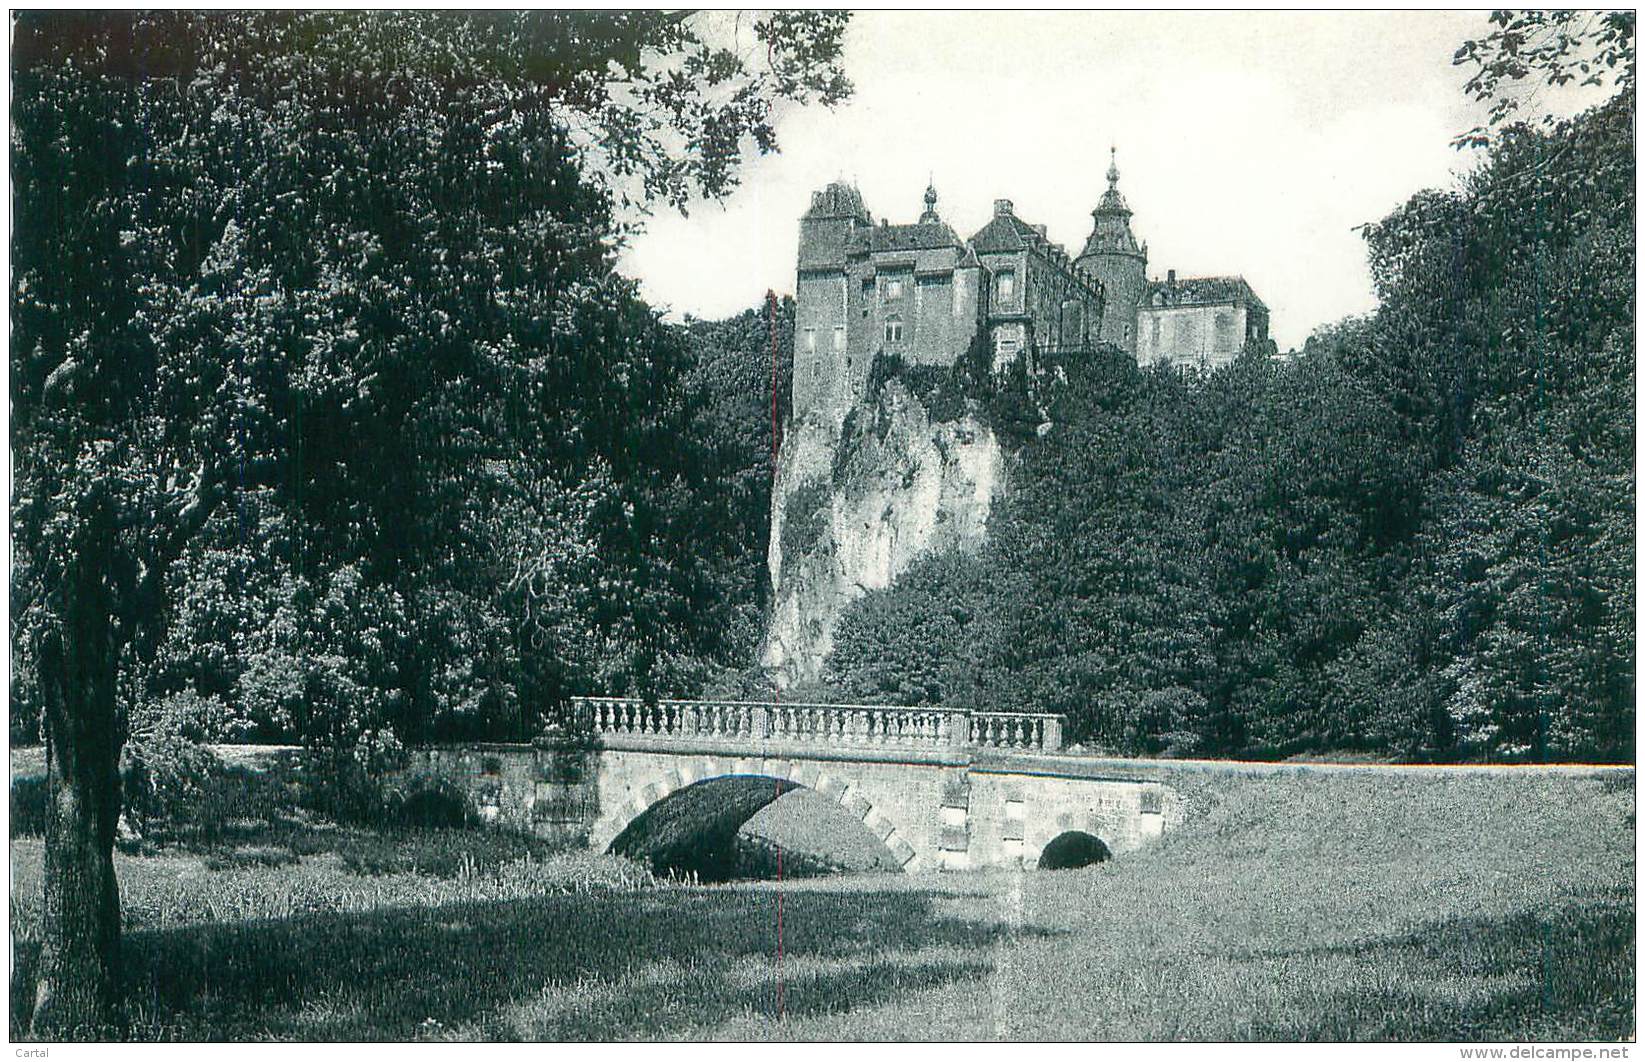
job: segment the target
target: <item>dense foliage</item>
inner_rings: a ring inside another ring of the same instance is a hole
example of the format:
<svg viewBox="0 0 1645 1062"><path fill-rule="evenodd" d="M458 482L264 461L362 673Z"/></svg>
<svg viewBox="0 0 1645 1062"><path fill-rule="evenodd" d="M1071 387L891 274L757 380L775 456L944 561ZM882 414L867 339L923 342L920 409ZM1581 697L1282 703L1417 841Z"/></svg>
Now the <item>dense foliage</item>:
<svg viewBox="0 0 1645 1062"><path fill-rule="evenodd" d="M692 691L725 665L747 661L757 638L770 467L771 320L791 321L791 306L688 332L664 324L611 269L614 199L638 193L673 202L729 189L744 141L770 147L769 97L836 99L843 86L831 66L838 19L782 16L759 30L772 64L740 82L727 53L695 47L677 16L353 16L347 15L90 18L78 33L51 19L25 25L15 170L24 209L16 240L12 359L16 446L13 735L28 737L40 720L36 632L54 622L49 588L60 490L114 491L122 525L145 514L165 531L188 506L201 517L169 554L149 547L141 527L118 532L155 584L126 610L147 636L121 667L120 703L139 715L166 715L195 737L343 741L386 728L407 739L526 735L569 691ZM680 115L668 131L617 120L608 62L627 69L626 90ZM680 82L639 64L641 52L674 50L683 71L712 63L717 74ZM612 123L594 149L578 141L590 117ZM716 89L737 88L732 111L715 112Z"/></svg>
<svg viewBox="0 0 1645 1062"><path fill-rule="evenodd" d="M297 739L357 762L406 740L529 734L573 689L686 689L749 652L749 579L726 577L745 540L717 515L726 468L702 409L690 345L612 271L626 207L728 192L747 152L774 149L774 106L842 98L841 13L781 12L715 26L709 16L643 11L590 13L56 12L19 15L13 33L11 355L13 733L47 738L46 926L33 1019L36 1033L101 1037L116 1018L120 924L112 848L120 812L118 757L129 730L140 758L159 769L178 739L233 736Z"/></svg>
<svg viewBox="0 0 1645 1062"><path fill-rule="evenodd" d="M1381 306L1376 314L1325 328L1289 363L1250 355L1199 383L1139 369L1119 354L1074 366L1052 409L1053 432L1020 450L1007 502L980 557L926 561L888 590L862 597L842 619L829 675L842 695L1067 712L1074 739L1123 752L1272 755L1349 750L1413 759L1632 759L1634 680L1634 99L1631 86L1600 108L1544 131L1519 125L1498 131L1486 160L1453 191L1422 193L1365 232Z"/></svg>

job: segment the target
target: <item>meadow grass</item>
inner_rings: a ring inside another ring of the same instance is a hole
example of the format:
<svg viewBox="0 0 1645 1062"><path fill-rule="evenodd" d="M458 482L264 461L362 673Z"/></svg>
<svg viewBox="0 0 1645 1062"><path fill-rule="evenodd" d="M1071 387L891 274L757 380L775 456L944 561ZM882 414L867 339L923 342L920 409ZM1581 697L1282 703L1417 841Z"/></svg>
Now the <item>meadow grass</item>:
<svg viewBox="0 0 1645 1062"><path fill-rule="evenodd" d="M873 874L701 887L657 883L627 862L584 854L506 851L486 833L423 830L376 838L338 830L307 854L211 863L210 853L172 850L117 859L126 910L130 1035L140 1038L413 1039L860 1039L1331 1040L1620 1039L1634 1036L1634 778L1378 771L1265 777L1185 774L1175 779L1190 807L1190 821L1156 845L1080 871L914 876ZM38 926L39 842L13 842L13 916L24 963ZM345 857L350 845L456 853L371 867Z"/></svg>

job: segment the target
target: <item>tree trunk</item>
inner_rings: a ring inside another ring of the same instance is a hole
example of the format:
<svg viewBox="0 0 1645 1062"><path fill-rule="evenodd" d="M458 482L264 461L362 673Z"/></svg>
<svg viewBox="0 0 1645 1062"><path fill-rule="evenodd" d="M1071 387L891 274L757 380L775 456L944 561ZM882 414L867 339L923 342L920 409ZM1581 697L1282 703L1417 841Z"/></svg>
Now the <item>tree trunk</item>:
<svg viewBox="0 0 1645 1062"><path fill-rule="evenodd" d="M120 909L112 854L120 805L115 684L117 645L110 587L113 538L94 526L65 568L59 625L44 636L39 659L43 706L47 726L48 816L45 842L43 939L38 966L32 1034L44 1039L101 1039L115 1033L119 1020Z"/></svg>

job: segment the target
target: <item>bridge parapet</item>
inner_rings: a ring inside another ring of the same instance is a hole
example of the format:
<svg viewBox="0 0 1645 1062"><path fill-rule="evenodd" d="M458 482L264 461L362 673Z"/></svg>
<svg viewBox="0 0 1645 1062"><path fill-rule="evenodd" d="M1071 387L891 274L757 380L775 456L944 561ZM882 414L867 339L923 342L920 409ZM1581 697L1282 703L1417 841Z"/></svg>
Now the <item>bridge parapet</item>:
<svg viewBox="0 0 1645 1062"><path fill-rule="evenodd" d="M1062 742L1062 715L1048 713L972 712L969 719L970 729L970 745L980 748L1049 752L1060 750Z"/></svg>
<svg viewBox="0 0 1645 1062"><path fill-rule="evenodd" d="M978 748L1055 752L1062 747L1062 716L1049 713L976 712L942 707L784 702L659 700L649 703L640 698L576 697L571 700L581 725L601 737L677 739L696 738L826 746L832 748Z"/></svg>

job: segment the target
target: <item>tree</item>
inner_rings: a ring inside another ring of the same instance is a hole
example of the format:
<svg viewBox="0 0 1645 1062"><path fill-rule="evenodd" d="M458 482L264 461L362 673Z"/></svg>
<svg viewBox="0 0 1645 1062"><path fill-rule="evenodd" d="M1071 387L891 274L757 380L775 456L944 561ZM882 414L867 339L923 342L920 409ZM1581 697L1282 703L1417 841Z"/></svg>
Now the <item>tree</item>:
<svg viewBox="0 0 1645 1062"><path fill-rule="evenodd" d="M1635 12L1566 10L1513 11L1497 10L1489 18L1494 29L1482 37L1465 41L1453 56L1453 64L1473 69L1464 91L1478 102L1490 103L1488 123L1458 135L1452 142L1455 147L1487 146L1491 141L1491 130L1518 116L1544 87L1557 87L1575 82L1587 86L1612 86L1619 91L1631 92L1636 84Z"/></svg>
<svg viewBox="0 0 1645 1062"><path fill-rule="evenodd" d="M473 591L502 575L465 559L503 532L483 505L540 478L543 462L601 455L655 496L672 477L641 460L645 430L663 430L677 405L646 389L673 386L652 364L675 356L630 286L610 274L612 207L727 193L746 149L773 150L771 108L780 101L837 101L849 88L837 68L843 15L778 13L750 25L752 58L710 38L690 16L662 13L52 14L21 15L14 34L12 372L14 639L40 692L51 779L45 917L32 1026L38 1035L97 1035L118 1019L119 905L112 860L119 752L131 707L179 676L166 637L205 595L189 593L214 571L256 574L247 614L271 618L265 663L295 653L304 663L294 692L281 690L279 667L188 676L239 687L242 701L330 715L304 728L391 720L413 703L467 704L486 682L451 665L456 658L507 660L513 633ZM604 510L602 547L616 534L642 551L653 535L620 498ZM419 654L424 635L443 631L458 651ZM637 409L648 411L640 432L621 427Z"/></svg>

